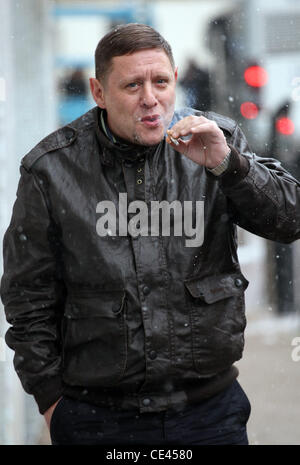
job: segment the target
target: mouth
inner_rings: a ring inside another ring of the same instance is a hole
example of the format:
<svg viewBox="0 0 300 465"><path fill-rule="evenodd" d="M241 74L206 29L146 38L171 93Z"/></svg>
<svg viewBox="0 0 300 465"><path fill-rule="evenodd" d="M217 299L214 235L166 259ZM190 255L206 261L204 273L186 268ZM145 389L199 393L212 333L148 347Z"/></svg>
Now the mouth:
<svg viewBox="0 0 300 465"><path fill-rule="evenodd" d="M158 127L161 123L161 119L160 115L156 115L158 114L154 115L151 115L143 117L140 121L141 121L143 125L150 128L154 128Z"/></svg>

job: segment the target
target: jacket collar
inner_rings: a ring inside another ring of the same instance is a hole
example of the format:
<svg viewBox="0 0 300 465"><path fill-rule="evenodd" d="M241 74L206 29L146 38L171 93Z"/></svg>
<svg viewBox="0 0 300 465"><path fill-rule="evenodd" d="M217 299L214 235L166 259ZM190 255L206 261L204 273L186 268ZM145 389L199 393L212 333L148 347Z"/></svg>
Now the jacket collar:
<svg viewBox="0 0 300 465"><path fill-rule="evenodd" d="M153 154L157 148L157 145L153 146L141 146L136 144L132 144L115 137L107 127L105 111L97 107L95 110L95 131L97 140L102 150L99 151L100 155L100 159L103 164L113 166L116 158L120 161L129 161L134 162ZM101 119L101 111L103 113Z"/></svg>

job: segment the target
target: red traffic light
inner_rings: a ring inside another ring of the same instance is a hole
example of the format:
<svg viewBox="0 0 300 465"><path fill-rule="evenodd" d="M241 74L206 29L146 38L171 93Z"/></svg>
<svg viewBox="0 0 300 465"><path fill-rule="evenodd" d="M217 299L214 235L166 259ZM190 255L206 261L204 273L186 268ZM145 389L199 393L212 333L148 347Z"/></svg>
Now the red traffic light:
<svg viewBox="0 0 300 465"><path fill-rule="evenodd" d="M247 101L248 102L243 102L240 107L240 110L243 117L247 119L254 119L257 117L259 110L258 106L255 103Z"/></svg>
<svg viewBox="0 0 300 465"><path fill-rule="evenodd" d="M276 120L276 130L280 133L284 135L290 135L294 133L295 128L294 124L292 120L286 117L281 117Z"/></svg>
<svg viewBox="0 0 300 465"><path fill-rule="evenodd" d="M246 82L249 86L258 88L263 86L267 83L268 79L268 74L266 70L262 67L257 65L255 65L247 68L244 72L244 78Z"/></svg>

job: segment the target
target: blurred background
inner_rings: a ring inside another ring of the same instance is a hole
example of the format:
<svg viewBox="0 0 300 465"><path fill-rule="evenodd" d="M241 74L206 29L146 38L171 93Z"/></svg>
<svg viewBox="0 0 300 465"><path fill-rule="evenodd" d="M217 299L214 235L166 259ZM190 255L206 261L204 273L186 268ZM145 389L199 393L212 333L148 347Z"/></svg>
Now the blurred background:
<svg viewBox="0 0 300 465"><path fill-rule="evenodd" d="M300 3L296 0L143 0L138 1L30 0L0 0L0 240L9 223L19 177L19 161L38 141L50 132L76 118L94 105L88 91L88 77L94 76L94 51L99 40L111 28L117 24L131 22L144 22L156 28L171 44L179 71L177 106L191 106L204 110L209 109L236 119L247 136L251 149L261 156L275 156L296 178L300 179ZM239 229L239 253L242 269L250 284L246 292L247 314L246 346L243 359L239 363L240 381L252 404L252 414L249 424L249 439L251 444L300 444L300 241L287 245L272 243ZM31 397L24 393L13 368L13 353L4 344L7 323L0 303L0 444L49 444L49 435L43 419ZM2 255L0 265L2 275Z"/></svg>

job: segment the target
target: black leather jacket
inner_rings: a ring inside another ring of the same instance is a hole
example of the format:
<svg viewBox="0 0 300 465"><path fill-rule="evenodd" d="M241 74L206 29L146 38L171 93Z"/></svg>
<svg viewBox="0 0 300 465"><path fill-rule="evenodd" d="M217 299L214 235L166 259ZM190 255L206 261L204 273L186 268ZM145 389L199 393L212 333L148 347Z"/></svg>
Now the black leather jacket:
<svg viewBox="0 0 300 465"><path fill-rule="evenodd" d="M6 342L15 352L14 364L25 390L34 395L42 414L63 392L89 399L106 399L106 403L118 398L121 408L139 407L141 411L159 411L189 397L188 385L196 391L206 380L227 373L233 363L242 356L245 324L244 295L248 282L241 272L237 255L236 224L264 238L288 243L300 237L300 184L287 173L276 160L258 157L250 151L240 128L231 119L209 112L205 116L216 121L224 133L233 151L229 169L219 178L174 150L163 139L157 147L117 147L104 136L98 126L98 108L94 108L74 122L48 136L22 159L21 176L11 222L4 239L4 273L1 284L1 293L7 319L11 325L6 334ZM128 201L141 200L150 205L150 201L204 201L204 242L196 247L186 247L186 236L169 235L99 235L96 230L98 218L97 204L111 199L118 210L119 193L127 193ZM190 109L174 115L174 120L192 113L203 114Z"/></svg>

